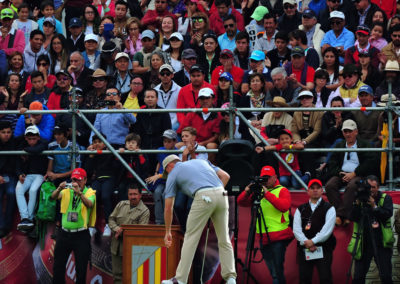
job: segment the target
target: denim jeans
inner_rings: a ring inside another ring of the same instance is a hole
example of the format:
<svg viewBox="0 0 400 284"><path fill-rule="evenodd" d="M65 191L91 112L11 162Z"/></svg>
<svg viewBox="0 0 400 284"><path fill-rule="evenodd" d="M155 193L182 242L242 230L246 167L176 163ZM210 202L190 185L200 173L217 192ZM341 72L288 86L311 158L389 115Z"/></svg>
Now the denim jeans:
<svg viewBox="0 0 400 284"><path fill-rule="evenodd" d="M159 183L153 193L155 217L155 223L158 224L164 224L164 195L165 183Z"/></svg>
<svg viewBox="0 0 400 284"><path fill-rule="evenodd" d="M284 265L285 255L286 249L291 240L283 240L279 241L273 242L267 245L260 244L260 249L264 260L270 272L271 276L273 280L272 284L285 284L286 282L284 274Z"/></svg>
<svg viewBox="0 0 400 284"><path fill-rule="evenodd" d="M37 195L39 189L44 180L44 176L39 174L28 174L25 178L24 183L18 182L16 188L16 197L18 208L20 213L21 219L28 219L33 220L34 216L34 212L36 203ZM25 194L29 189L28 205L25 198Z"/></svg>
<svg viewBox="0 0 400 284"><path fill-rule="evenodd" d="M302 186L293 175L289 176L280 176L279 180L281 185L285 187L290 187L291 185L295 188L298 189L302 188ZM310 176L306 175L303 176L300 170L294 172L296 172L296 173L304 182L306 184L308 183L309 177Z"/></svg>
<svg viewBox="0 0 400 284"><path fill-rule="evenodd" d="M1 184L0 185L0 229L5 229L7 230L11 228L13 220L15 207L15 194L16 178L12 176L9 176L9 182ZM6 195L7 201L5 213L4 215L3 211L3 201L4 195Z"/></svg>

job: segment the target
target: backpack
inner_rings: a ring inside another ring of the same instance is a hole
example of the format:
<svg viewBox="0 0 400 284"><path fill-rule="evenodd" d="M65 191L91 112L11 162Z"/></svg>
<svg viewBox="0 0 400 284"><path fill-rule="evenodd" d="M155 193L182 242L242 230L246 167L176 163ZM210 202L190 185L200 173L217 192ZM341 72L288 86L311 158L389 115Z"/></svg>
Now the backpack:
<svg viewBox="0 0 400 284"><path fill-rule="evenodd" d="M43 221L53 221L55 220L56 212L56 200L52 200L51 197L52 192L57 189L53 182L47 181L41 185L39 202L38 209L36 216L37 219Z"/></svg>

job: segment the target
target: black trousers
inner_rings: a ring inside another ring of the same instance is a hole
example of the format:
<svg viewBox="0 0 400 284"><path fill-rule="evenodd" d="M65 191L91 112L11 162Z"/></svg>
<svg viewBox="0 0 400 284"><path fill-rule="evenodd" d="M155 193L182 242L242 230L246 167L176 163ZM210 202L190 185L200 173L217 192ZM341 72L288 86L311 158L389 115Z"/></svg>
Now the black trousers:
<svg viewBox="0 0 400 284"><path fill-rule="evenodd" d="M317 270L319 275L319 283L329 284L333 283L332 278L331 266L332 262L332 255L333 251L330 249L323 249L323 259L308 260L308 261L305 260L304 247L298 247L298 252L299 274L299 284L311 284L314 268L315 266Z"/></svg>
<svg viewBox="0 0 400 284"><path fill-rule="evenodd" d="M65 232L62 228L57 236L56 244L54 254L53 279L53 284L60 284L65 283L66 264L70 254L72 251L74 253L75 261L76 279L76 283L85 284L86 280L87 265L89 261L91 254L90 235L88 230L73 233Z"/></svg>

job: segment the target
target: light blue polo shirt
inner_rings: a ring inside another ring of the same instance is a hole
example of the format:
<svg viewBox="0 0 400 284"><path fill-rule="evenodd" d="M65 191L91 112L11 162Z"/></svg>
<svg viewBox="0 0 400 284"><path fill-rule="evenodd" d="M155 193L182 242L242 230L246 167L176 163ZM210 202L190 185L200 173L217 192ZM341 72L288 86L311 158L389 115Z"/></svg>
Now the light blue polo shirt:
<svg viewBox="0 0 400 284"><path fill-rule="evenodd" d="M225 31L225 33L219 36L218 39L218 43L220 47L221 50L228 49L232 51L233 52L236 47L236 45L235 41L236 37L235 37L231 40L230 40ZM238 30L237 33L239 32Z"/></svg>
<svg viewBox="0 0 400 284"><path fill-rule="evenodd" d="M336 37L334 32L333 30L329 30L325 35L321 43L321 48L324 44L328 44L333 47L343 46L345 51L346 50L354 45L355 41L354 34L350 31L345 28L343 28L343 30L339 37ZM344 59L345 58L341 57L339 59L341 64L345 63L344 62Z"/></svg>

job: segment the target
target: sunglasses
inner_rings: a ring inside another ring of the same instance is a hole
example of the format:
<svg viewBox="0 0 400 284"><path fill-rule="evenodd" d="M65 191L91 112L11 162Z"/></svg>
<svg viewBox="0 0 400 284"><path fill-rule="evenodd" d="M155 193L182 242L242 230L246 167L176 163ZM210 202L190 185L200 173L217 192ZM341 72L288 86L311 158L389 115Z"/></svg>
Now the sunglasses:
<svg viewBox="0 0 400 284"><path fill-rule="evenodd" d="M152 41L152 39L145 37L147 38L142 38L141 41L144 42L148 42Z"/></svg>
<svg viewBox="0 0 400 284"><path fill-rule="evenodd" d="M169 76L173 73L169 72L162 72L161 71L160 76L164 77L165 76Z"/></svg>
<svg viewBox="0 0 400 284"><path fill-rule="evenodd" d="M71 79L68 77L60 77L56 79L59 81L67 81Z"/></svg>
<svg viewBox="0 0 400 284"><path fill-rule="evenodd" d="M392 34L391 36L394 38L400 38L400 34Z"/></svg>
<svg viewBox="0 0 400 284"><path fill-rule="evenodd" d="M103 77L96 77L98 78L93 78L93 82L96 82L101 81L101 82L105 81L105 78Z"/></svg>
<svg viewBox="0 0 400 284"><path fill-rule="evenodd" d="M258 63L262 61L253 60L255 59L250 59L250 62L253 63Z"/></svg>
<svg viewBox="0 0 400 284"><path fill-rule="evenodd" d="M193 19L192 17L192 22L195 23L196 22L201 23L205 20L204 19L200 17L201 18L194 17Z"/></svg>
<svg viewBox="0 0 400 284"><path fill-rule="evenodd" d="M340 0L329 0L330 2L335 3L339 3L342 1Z"/></svg>
<svg viewBox="0 0 400 284"><path fill-rule="evenodd" d="M110 92L106 93L106 96L117 96L120 94L117 92Z"/></svg>
<svg viewBox="0 0 400 284"><path fill-rule="evenodd" d="M345 74L347 75L343 75L343 77L344 79L349 78L355 75L356 74Z"/></svg>
<svg viewBox="0 0 400 284"><path fill-rule="evenodd" d="M362 1L360 0L353 0L354 3L360 3Z"/></svg>
<svg viewBox="0 0 400 284"><path fill-rule="evenodd" d="M44 66L44 67L48 65L47 63L38 63L37 66L39 67L40 66Z"/></svg>
<svg viewBox="0 0 400 284"><path fill-rule="evenodd" d="M343 21L341 20L337 20L335 21L331 21L331 25L336 25L334 24L339 25L343 23Z"/></svg>
<svg viewBox="0 0 400 284"><path fill-rule="evenodd" d="M295 9L295 5L285 4L284 7L284 9L288 10L291 9Z"/></svg>
<svg viewBox="0 0 400 284"><path fill-rule="evenodd" d="M227 29L229 26L229 28L233 28L234 26L234 24L228 24L223 26L225 27L223 28Z"/></svg>

